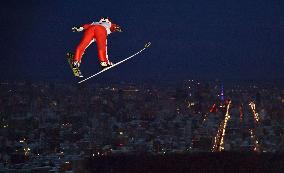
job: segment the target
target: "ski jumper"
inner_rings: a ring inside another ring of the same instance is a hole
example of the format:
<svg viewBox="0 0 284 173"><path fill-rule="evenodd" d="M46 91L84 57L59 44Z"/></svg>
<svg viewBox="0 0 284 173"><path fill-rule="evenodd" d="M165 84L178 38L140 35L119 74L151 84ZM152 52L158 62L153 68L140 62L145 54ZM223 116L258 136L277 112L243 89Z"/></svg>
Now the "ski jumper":
<svg viewBox="0 0 284 173"><path fill-rule="evenodd" d="M100 62L105 62L108 64L110 63L108 59L107 46L107 36L111 33L116 31L116 29L115 29L117 25L110 22L93 22L95 23L87 24L83 25L84 34L83 37L81 41L76 48L74 59L74 61L80 62L84 53L86 48L93 42L96 41L97 45L98 55Z"/></svg>

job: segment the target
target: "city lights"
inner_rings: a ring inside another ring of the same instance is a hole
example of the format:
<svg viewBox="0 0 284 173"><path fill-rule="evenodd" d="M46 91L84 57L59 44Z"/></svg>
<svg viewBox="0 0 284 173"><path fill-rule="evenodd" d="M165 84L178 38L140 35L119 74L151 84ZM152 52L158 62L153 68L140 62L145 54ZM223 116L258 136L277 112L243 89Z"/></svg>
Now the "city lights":
<svg viewBox="0 0 284 173"><path fill-rule="evenodd" d="M217 133L217 135L215 136L213 145L212 150L213 152L217 151L221 151L225 149L224 146L224 139L226 131L227 124L231 116L230 117L229 111L231 103L231 99L228 103L226 112L224 120L223 120L219 126Z"/></svg>
<svg viewBox="0 0 284 173"><path fill-rule="evenodd" d="M259 142L255 134L253 129L248 130L250 131L250 135L251 139L253 142L254 147L254 151L259 152L260 151L260 147Z"/></svg>
<svg viewBox="0 0 284 173"><path fill-rule="evenodd" d="M24 92L16 92L17 98L8 102L3 102L3 100L9 100L9 97L3 99L0 106L0 122L2 133L3 149L9 148L8 158L17 157L24 159L23 162L31 167L37 165L32 162L51 164L60 167L72 167L78 159L91 158L90 160L99 160L106 157L111 158L116 155L125 154L147 153L166 158L170 155L179 153L186 154L210 152L217 152L221 155L231 152L249 152L274 152L281 148L283 135L282 130L282 115L280 109L283 105L278 94L274 94L278 90L253 91L246 89L235 89L231 92L232 88L226 86L225 94L227 99L220 101L220 84L199 85L195 83L189 90L187 85L182 85L182 89L172 88L153 88L134 86L114 85L116 90L112 91L113 86L103 87L86 86L84 93L89 99L84 98L83 94L76 94L78 91L76 87L61 88L61 90L71 93L68 95L62 94L49 89L48 85L39 86L35 89L36 93L31 97L25 96ZM9 107L15 112L7 114L2 108ZM57 101L57 106L51 106L49 98ZM6 162L12 167L12 158ZM45 88L45 95L40 92L41 88ZM256 97L256 92L261 93L261 97ZM255 98L256 102L251 102L251 98ZM132 92L137 89L141 92Z"/></svg>
<svg viewBox="0 0 284 173"><path fill-rule="evenodd" d="M257 112L256 113L256 108L255 103L251 102L249 104L253 112L254 118L257 123L259 122L259 116Z"/></svg>
<svg viewBox="0 0 284 173"><path fill-rule="evenodd" d="M24 153L25 155L29 155L30 154L30 150L32 150L28 147L25 147L24 149Z"/></svg>
<svg viewBox="0 0 284 173"><path fill-rule="evenodd" d="M240 122L244 121L243 120L243 111L242 106L239 107L240 117Z"/></svg>

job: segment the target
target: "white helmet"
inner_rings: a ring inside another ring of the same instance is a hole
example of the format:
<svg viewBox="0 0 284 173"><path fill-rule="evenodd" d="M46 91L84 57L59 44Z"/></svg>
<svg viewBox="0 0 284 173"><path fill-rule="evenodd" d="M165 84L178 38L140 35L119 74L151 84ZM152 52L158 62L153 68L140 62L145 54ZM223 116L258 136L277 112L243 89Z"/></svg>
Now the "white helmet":
<svg viewBox="0 0 284 173"><path fill-rule="evenodd" d="M99 22L101 23L102 22L111 22L109 18L107 17L102 17Z"/></svg>

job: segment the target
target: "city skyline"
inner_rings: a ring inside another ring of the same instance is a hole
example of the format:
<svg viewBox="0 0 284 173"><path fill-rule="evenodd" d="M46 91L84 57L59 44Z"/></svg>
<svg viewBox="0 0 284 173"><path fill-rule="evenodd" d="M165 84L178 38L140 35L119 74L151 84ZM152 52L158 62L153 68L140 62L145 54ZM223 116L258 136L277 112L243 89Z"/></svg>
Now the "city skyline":
<svg viewBox="0 0 284 173"><path fill-rule="evenodd" d="M227 87L218 82L208 84L193 80L189 80L177 87L163 87L128 84L123 84L95 86L87 85L76 86L62 83L53 84L20 82L6 83L0 83L0 141L4 144L0 148L0 171L4 172L20 170L53 170L57 172L61 170L89 170L98 164L105 169L110 170L114 167L119 166L115 171L134 169L130 165L123 169L121 162L125 161L129 162L139 159L142 164L136 168L140 170L150 169L141 165L150 163L154 165L152 169L164 169L158 165L173 157L177 159L178 165L171 165L172 169L179 166L179 169L186 170L188 166L201 166L205 169L211 169L213 165L218 169L227 169L231 162L242 162L237 167L234 163L234 168L248 170L252 169L263 170L257 172L283 172L283 168L278 159L271 161L270 157L283 158L284 144L284 120L283 116L284 90L279 88L268 88L256 85L248 87L244 86ZM120 164L100 164L105 159L115 159L124 157L117 160ZM211 159L215 160L217 156L221 158L225 165L212 163ZM201 162L183 163L194 158L204 160ZM267 167L272 164L279 167L272 171ZM91 162L91 168L83 162ZM156 159L152 162L153 158L163 158L163 160Z"/></svg>
<svg viewBox="0 0 284 173"><path fill-rule="evenodd" d="M112 20L121 25L124 32L111 34L108 40L110 59L116 62L130 55L141 48L148 41L152 42L150 49L126 63L119 66L89 82L92 83L106 80L110 82L122 80L162 80L179 81L185 79L213 80L217 78L221 80L269 80L282 81L284 72L283 67L284 20L283 1L268 1L250 2L242 0L237 2L214 1L214 3L206 1L180 1L180 3L157 1L153 2L149 1L132 2L100 1L38 1L18 2L13 0L4 2L1 6L1 13L0 18L2 22L0 42L2 55L0 61L6 75L1 75L0 80L47 80L76 81L72 76L65 57L66 52L73 51L81 38L82 33L72 33L71 27L98 20L102 16L109 16ZM99 70L96 46L90 45L83 58L82 70L86 75L93 74Z"/></svg>

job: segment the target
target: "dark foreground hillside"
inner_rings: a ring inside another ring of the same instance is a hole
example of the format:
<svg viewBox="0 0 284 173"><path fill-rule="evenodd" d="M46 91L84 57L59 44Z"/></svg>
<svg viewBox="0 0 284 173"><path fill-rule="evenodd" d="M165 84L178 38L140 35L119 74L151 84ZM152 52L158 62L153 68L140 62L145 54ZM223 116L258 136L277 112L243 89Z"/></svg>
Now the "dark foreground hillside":
<svg viewBox="0 0 284 173"><path fill-rule="evenodd" d="M182 173L237 173L284 173L284 154L270 154L240 153L224 152L226 153L209 153L187 154L182 155L180 154L176 154L160 156L146 155L118 155L109 157L91 158L86 158L86 159L74 162L74 172L87 173L95 172L104 173L173 173L177 172Z"/></svg>

